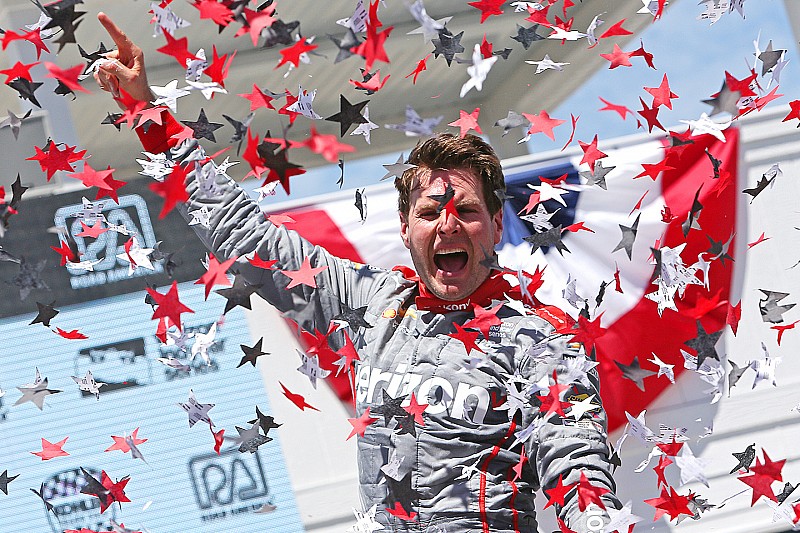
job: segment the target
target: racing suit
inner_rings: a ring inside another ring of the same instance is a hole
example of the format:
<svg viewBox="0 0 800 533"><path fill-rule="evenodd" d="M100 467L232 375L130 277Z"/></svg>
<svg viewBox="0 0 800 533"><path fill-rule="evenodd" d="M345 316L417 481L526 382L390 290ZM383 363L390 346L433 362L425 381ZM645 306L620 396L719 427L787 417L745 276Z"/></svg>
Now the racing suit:
<svg viewBox="0 0 800 533"><path fill-rule="evenodd" d="M376 520L388 531L459 533L476 532L537 532L533 493L540 488L552 489L563 475L563 485L578 483L582 472L591 485L609 490L601 498L606 506L622 507L614 495L606 442L605 417L601 407L576 419L540 411L535 393L544 396L556 378L567 390L561 400L599 398L596 370L575 371L587 358L565 342L571 335L556 334L551 314L502 307L497 314L501 321L476 343L485 354L470 363L464 343L450 335L474 315L471 309L440 313L417 309L418 284L397 270L388 271L338 258L285 227L271 224L253 199L223 174L216 177L216 190L198 186L195 169L185 181L190 198L182 209L185 216L205 205L211 209L211 227L194 226L203 242L220 259L238 256L237 269L252 284L260 284L259 294L307 331L327 330L331 319L346 309L367 308L363 318L373 327L363 328L355 377L356 416L369 409L376 421L368 426L357 442L361 502L366 510L377 504ZM587 526L587 512L581 512L576 489L556 509L571 529L580 533L603 530ZM288 279L279 270L298 270L306 257L313 267L328 267L316 275L316 289L302 284L287 290ZM417 423L401 423L386 404L408 405L412 392L420 404L428 404ZM174 161L200 159L197 145L188 143L166 152ZM254 251L263 260L277 260L273 270L253 267L242 257ZM140 135L146 148L167 147L155 140L156 134Z"/></svg>

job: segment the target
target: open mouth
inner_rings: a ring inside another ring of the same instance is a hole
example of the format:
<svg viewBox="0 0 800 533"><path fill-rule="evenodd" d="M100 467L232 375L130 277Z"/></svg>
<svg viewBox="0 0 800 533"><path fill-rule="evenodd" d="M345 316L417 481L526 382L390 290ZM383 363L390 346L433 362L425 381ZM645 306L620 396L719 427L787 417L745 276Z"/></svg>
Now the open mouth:
<svg viewBox="0 0 800 533"><path fill-rule="evenodd" d="M444 272L455 273L459 272L466 267L468 260L468 254L464 251L453 251L451 252L443 252L435 253L433 259L435 264L438 269Z"/></svg>

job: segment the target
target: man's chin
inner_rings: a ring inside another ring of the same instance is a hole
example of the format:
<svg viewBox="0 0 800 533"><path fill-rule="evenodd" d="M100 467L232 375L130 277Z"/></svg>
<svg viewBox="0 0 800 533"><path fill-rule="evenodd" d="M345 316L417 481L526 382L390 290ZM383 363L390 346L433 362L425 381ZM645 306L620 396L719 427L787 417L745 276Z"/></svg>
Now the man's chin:
<svg viewBox="0 0 800 533"><path fill-rule="evenodd" d="M469 296L474 291L469 283L469 279L443 279L437 276L432 282L432 287L429 286L428 289L441 299L448 301L454 301L463 299Z"/></svg>

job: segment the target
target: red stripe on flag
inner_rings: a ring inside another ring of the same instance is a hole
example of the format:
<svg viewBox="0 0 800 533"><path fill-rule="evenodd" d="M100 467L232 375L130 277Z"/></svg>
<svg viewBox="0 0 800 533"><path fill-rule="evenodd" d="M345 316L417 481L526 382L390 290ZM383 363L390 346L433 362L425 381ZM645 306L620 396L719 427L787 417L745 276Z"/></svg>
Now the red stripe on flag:
<svg viewBox="0 0 800 533"><path fill-rule="evenodd" d="M295 230L312 244L321 246L336 256L360 263L364 262L357 250L341 231L337 224L332 220L326 210L318 209L308 209L304 210L292 211L287 212L296 222L287 226Z"/></svg>
<svg viewBox="0 0 800 533"><path fill-rule="evenodd" d="M352 244L344 235L339 227L330 217L327 211L320 209L306 209L287 212L296 222L287 226L297 232L312 244L320 246L324 248L334 255L360 263L364 262L358 252ZM325 380L341 401L348 405L353 405L354 398L347 371L338 375L332 374Z"/></svg>
<svg viewBox="0 0 800 533"><path fill-rule="evenodd" d="M653 369L652 363L647 363L654 353L665 362L674 365L676 380L684 371L684 361L679 349L691 352L683 343L697 335L696 320L685 314L695 309L701 296L708 298L720 291L720 300L728 300L734 264L727 260L724 266L717 260L712 262L709 273L710 291L699 285L690 285L682 298L676 298L677 312L667 309L659 319L655 302L642 298L635 307L608 327L607 333L596 341L597 357L602 378L601 394L608 417L608 427L610 432L626 423L625 410L635 416L644 409L672 384L665 377L645 379L645 392L640 391L633 382L624 378L613 361L629 364L636 355L644 368ZM685 148L675 170L666 172L662 178L662 194L667 205L677 218L670 223L660 246L675 247L685 242L686 247L681 255L688 266L694 263L698 255L709 248L708 235L717 241L726 242L735 231L736 215L738 132L734 127L726 131L726 144L709 135L694 138L694 144ZM699 199L703 206L699 219L702 230L692 229L685 239L680 225L685 221L699 185L704 184ZM713 177L713 166L704 151L706 147L718 159L722 160L722 171L727 171L730 182L718 196L711 191L719 184ZM717 331L726 325L726 305L714 309L700 319L706 332ZM656 286L651 284L646 291L652 293ZM729 253L733 256L734 245L732 241Z"/></svg>

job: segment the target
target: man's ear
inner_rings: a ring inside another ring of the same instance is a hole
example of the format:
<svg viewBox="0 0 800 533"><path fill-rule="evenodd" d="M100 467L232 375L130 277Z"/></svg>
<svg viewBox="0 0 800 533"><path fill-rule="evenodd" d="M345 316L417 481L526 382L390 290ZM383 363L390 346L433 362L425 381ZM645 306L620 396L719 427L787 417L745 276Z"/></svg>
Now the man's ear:
<svg viewBox="0 0 800 533"><path fill-rule="evenodd" d="M410 250L410 246L408 232L408 216L401 212L398 212L400 219L400 229L401 237L406 248Z"/></svg>
<svg viewBox="0 0 800 533"><path fill-rule="evenodd" d="M495 245L499 244L502 239L503 227L503 211L502 207L498 211L492 218L493 230L494 243Z"/></svg>

